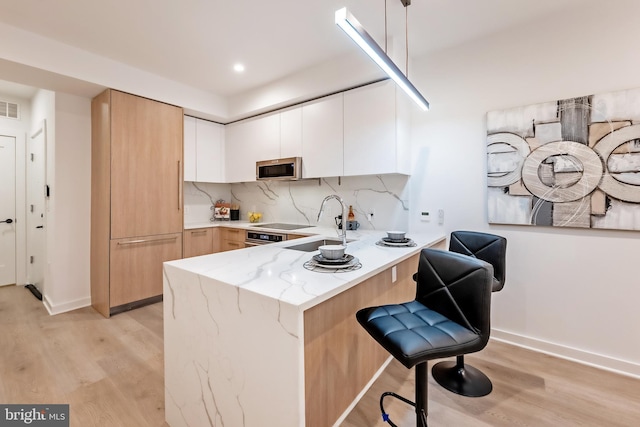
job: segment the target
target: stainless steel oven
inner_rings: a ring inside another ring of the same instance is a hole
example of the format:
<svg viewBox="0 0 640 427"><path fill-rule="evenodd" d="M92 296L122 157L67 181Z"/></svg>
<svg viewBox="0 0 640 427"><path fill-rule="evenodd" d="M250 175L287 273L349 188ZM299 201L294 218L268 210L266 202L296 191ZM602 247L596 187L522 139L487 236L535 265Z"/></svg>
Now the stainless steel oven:
<svg viewBox="0 0 640 427"><path fill-rule="evenodd" d="M260 245L279 242L287 240L287 235L278 233L262 231L247 231L245 241L245 247L255 246Z"/></svg>

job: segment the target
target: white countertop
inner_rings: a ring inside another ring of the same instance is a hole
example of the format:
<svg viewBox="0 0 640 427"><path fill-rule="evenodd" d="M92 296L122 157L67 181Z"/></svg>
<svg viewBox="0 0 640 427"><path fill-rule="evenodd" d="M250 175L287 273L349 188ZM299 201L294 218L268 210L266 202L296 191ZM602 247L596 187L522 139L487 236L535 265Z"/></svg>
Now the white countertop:
<svg viewBox="0 0 640 427"><path fill-rule="evenodd" d="M272 230L279 232L300 234L313 233L313 236L277 243L258 246L169 262L165 264L233 286L295 306L301 310L305 310L418 253L422 248L432 245L446 238L441 233L406 235L418 244L414 247L385 247L376 245L377 241L386 236L386 232L369 230L361 231L347 231L347 238L354 241L349 243L345 252L358 258L362 265L360 269L346 272L326 273L309 271L302 265L318 252L306 252L288 249L286 247L316 240L323 237L337 238L336 229L321 227L313 227L288 231ZM252 229L253 224L243 221L207 223L207 226L220 226Z"/></svg>

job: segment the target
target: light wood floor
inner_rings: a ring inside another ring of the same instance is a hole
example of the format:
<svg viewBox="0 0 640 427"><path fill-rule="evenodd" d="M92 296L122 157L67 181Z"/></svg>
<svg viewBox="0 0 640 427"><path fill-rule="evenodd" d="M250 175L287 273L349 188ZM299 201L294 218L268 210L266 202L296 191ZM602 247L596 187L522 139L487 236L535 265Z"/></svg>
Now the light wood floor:
<svg viewBox="0 0 640 427"><path fill-rule="evenodd" d="M25 288L9 286L0 288L0 403L70 403L71 426L167 427L164 421L162 312L162 303L123 313L106 320L90 307L55 316L49 316L43 306ZM640 426L640 381L496 342L490 342L489 347L466 360L490 375L495 391L483 398L465 398L448 392L429 380L429 423L431 427L502 426ZM413 400L413 372L393 361L343 423L341 427L366 427L389 426L380 419L378 400L382 391L394 391ZM389 398L385 408L398 426L415 426L413 409Z"/></svg>

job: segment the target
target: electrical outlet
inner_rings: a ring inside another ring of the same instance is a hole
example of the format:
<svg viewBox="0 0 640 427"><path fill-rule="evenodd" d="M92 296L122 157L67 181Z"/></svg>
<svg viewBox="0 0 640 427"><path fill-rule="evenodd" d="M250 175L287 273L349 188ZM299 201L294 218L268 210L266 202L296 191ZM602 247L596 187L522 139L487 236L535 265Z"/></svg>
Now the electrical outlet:
<svg viewBox="0 0 640 427"><path fill-rule="evenodd" d="M395 266L393 266L391 270L391 279L392 283L395 283L397 280L397 267Z"/></svg>
<svg viewBox="0 0 640 427"><path fill-rule="evenodd" d="M374 209L370 209L367 214L367 219L370 223L372 221L375 214L375 210Z"/></svg>
<svg viewBox="0 0 640 427"><path fill-rule="evenodd" d="M444 223L444 211L443 209L439 209L438 212L438 223L439 225L443 225Z"/></svg>

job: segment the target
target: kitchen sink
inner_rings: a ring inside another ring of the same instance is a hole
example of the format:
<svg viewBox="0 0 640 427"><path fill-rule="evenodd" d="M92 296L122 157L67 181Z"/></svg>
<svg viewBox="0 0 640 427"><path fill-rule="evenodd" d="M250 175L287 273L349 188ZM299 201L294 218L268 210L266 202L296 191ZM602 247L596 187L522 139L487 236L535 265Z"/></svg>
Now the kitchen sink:
<svg viewBox="0 0 640 427"><path fill-rule="evenodd" d="M319 247L323 245L342 245L342 239L322 239L314 241L285 247L286 249L299 250L297 251L312 252L318 250ZM354 240L347 240L348 243Z"/></svg>

